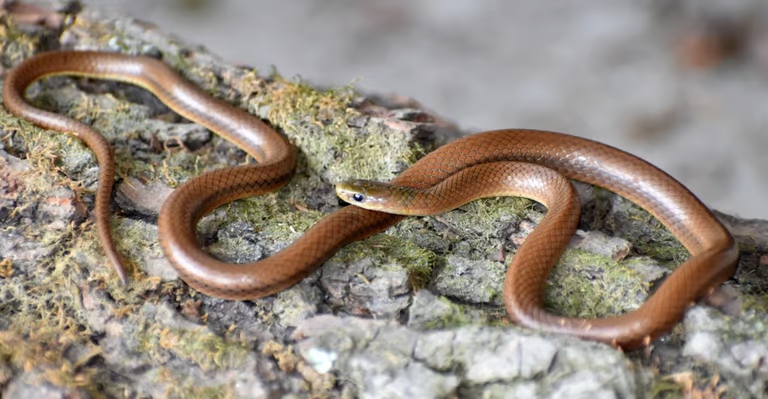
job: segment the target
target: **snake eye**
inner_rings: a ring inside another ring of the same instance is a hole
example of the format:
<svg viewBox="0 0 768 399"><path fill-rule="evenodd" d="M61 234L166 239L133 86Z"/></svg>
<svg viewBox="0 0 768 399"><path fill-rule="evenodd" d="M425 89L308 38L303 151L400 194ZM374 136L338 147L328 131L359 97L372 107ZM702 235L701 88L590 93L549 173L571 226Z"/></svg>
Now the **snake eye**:
<svg viewBox="0 0 768 399"><path fill-rule="evenodd" d="M365 199L364 198L363 194L358 193L354 193L356 194L353 194L352 199L357 202L361 202Z"/></svg>

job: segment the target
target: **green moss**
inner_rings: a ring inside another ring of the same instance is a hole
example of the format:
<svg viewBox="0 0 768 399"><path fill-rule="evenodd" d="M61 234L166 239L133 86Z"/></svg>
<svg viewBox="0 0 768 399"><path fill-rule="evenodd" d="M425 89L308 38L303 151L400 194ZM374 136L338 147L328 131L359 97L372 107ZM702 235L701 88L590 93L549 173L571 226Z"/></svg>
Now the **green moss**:
<svg viewBox="0 0 768 399"><path fill-rule="evenodd" d="M0 40L3 50L0 54L0 59L4 67L13 67L33 53L39 45L41 38L44 34L42 30L31 33L20 30L16 24L6 15L0 16Z"/></svg>
<svg viewBox="0 0 768 399"><path fill-rule="evenodd" d="M556 309L557 313L572 317L596 318L619 314L633 309L640 305L639 299L648 294L649 286L635 270L630 267L631 261L616 262L607 257L580 250L567 250L548 279L545 297L545 306L550 309Z"/></svg>
<svg viewBox="0 0 768 399"><path fill-rule="evenodd" d="M129 251L136 251L141 253L141 255L161 255L160 246L154 226L140 220L135 220L116 217L112 217L112 229L118 246L118 250L122 253Z"/></svg>
<svg viewBox="0 0 768 399"><path fill-rule="evenodd" d="M98 388L98 382L94 380L98 367L73 363L63 356L70 348L88 346L94 336L83 305L83 289L108 292L117 305L114 311L133 314L139 304L146 302L145 292L153 284L139 280L135 273L130 288L124 287L114 276L98 242L91 223L68 224L64 229L40 228L39 223L8 227L43 248L49 256L42 256L33 270L34 276L4 279L0 291L4 299L0 307L3 314L8 316L6 330L0 336L0 358L16 369L43 369L43 381L60 386ZM8 150L26 157L33 170L22 174L23 184L18 192L19 206L12 213L16 215L24 214L28 205L43 203L60 187L70 187L87 193L81 186L93 187L97 166L93 154L78 140L71 136L42 129L18 119L3 111L0 115L0 125L7 134L1 139ZM139 174L144 178L170 177L179 181L189 174L173 173L179 169L200 170L192 166L201 158L197 155L172 156L165 164L163 156L156 155L157 165L132 158L126 142L138 133L130 127L131 121L146 119L146 108L117 99L111 95L86 95L74 91L74 85L66 84L54 90L43 90L34 104L90 122L112 140L117 141L118 174ZM249 349L243 345L228 341L208 332L192 332L146 326L147 331L162 332L161 338L153 344L205 368L237 366ZM147 254L146 250L160 251L153 230L147 223L114 217L113 222L114 233L119 250L130 260ZM207 389L199 397L211 397L214 391ZM4 59L18 61L6 52ZM151 343L144 348L150 351Z"/></svg>
<svg viewBox="0 0 768 399"><path fill-rule="evenodd" d="M671 233L659 224L656 228L657 233L652 234L656 238L649 240L642 240L637 242L633 242L634 248L634 252L656 259L669 266L675 267L683 263L690 257L690 254Z"/></svg>
<svg viewBox="0 0 768 399"><path fill-rule="evenodd" d="M761 313L768 314L768 293L758 289L758 292L752 293L742 293L740 297L742 301L742 309L749 309Z"/></svg>
<svg viewBox="0 0 768 399"><path fill-rule="evenodd" d="M137 323L140 327L134 330L134 335L138 342L138 349L152 358L155 362L164 363L166 358L165 350L180 358L195 364L205 371L216 369L233 369L242 365L250 350L247 345L242 342L228 340L217 335L202 327L197 330L167 327L141 318L131 317L132 322Z"/></svg>
<svg viewBox="0 0 768 399"><path fill-rule="evenodd" d="M335 182L351 178L390 180L399 169L415 161L424 152L419 146L403 135L379 123L368 123L363 132L349 126L348 121L361 116L359 112L348 106L356 94L350 87L321 91L299 82L293 82L276 75L265 92L251 100L250 105L256 109L264 110L262 116L286 133L303 155L303 167L321 175L327 181Z"/></svg>
<svg viewBox="0 0 768 399"><path fill-rule="evenodd" d="M92 271L92 274L98 273L106 283L112 296L116 299L135 305L139 303L134 295L154 289L155 283L152 278L146 279L142 272L143 268L141 262L148 258L159 258L163 256L157 234L157 230L155 226L144 221L119 217L112 214L111 221L113 238L118 252L123 258L131 284L126 288L119 279L114 278L115 274L111 264L105 264L101 269ZM99 243L95 243L99 254L103 251Z"/></svg>
<svg viewBox="0 0 768 399"><path fill-rule="evenodd" d="M252 222L256 228L269 238L275 240L295 238L299 236L324 215L320 212L307 209L300 209L286 202L279 201L273 196L261 196L238 202L231 207L227 217L230 223L242 220L247 220Z"/></svg>
<svg viewBox="0 0 768 399"><path fill-rule="evenodd" d="M47 246L53 246L53 255L41 261L39 275L34 278L6 278L0 286L0 294L4 298L0 310L10 323L0 335L0 358L17 370L27 370L37 368L44 371L41 377L44 381L55 385L73 388L85 388L96 392L98 385L95 380L99 367L90 365L85 357L82 361L75 361L63 355L73 348L91 348L92 351L74 351L90 357L99 352L90 342L93 332L90 328L82 302L81 289L74 276L86 272L81 265L82 258L79 251L88 245L88 239L80 239L86 235L81 228L71 225L61 235L64 241L73 244L73 249L48 241ZM54 235L48 232L44 239L49 239Z"/></svg>
<svg viewBox="0 0 768 399"><path fill-rule="evenodd" d="M330 184L349 178L390 179L425 152L412 137L348 106L357 95L351 87L322 90L276 75L266 80L250 72L222 76L179 55L163 54L164 59L209 92L220 95L221 80L233 79L224 85L236 88L237 93L227 92L222 97L236 98L243 107L265 118L297 146L299 153L299 169L296 177L280 192L236 202L219 209L201 223L200 231L214 231L245 220L264 241L281 244L294 240L337 204ZM207 370L237 367L251 351L243 342L221 337L205 329L180 329L136 314L141 303L158 299L151 290L152 284L134 271L130 288L122 287L107 264L90 222L78 222L61 232L30 229L24 233L51 252L39 265L35 283L7 279L1 289L8 299L0 307L13 316L9 330L15 334L0 355L17 360L13 367L25 367L24 361L50 365L53 370L63 367L66 373L50 380L63 384L89 380L89 365L68 366L62 354L74 345L84 345L94 338L82 302L84 287L109 297L115 318L130 315L124 324L137 327L132 335L139 353L149 356L154 364L162 364L169 353ZM118 176L133 176L148 184L159 179L174 187L208 169L247 162L242 154L225 146L220 138L193 153L184 150L159 152L137 151L131 145L147 128L148 108L110 94L82 94L76 84L61 80L41 84L35 105L78 118L104 133L115 149ZM8 134L3 142L16 153L27 157L34 170L27 178L20 204L34 204L44 200L52 188L65 185L86 192L95 188L97 166L93 154L74 137L37 128L0 111L0 124ZM345 249L337 255L343 260L369 258L382 267L405 266L415 287L423 286L439 256L403 236L419 234L413 230L403 235L381 234ZM159 251L153 227L143 222L113 216L112 224L118 248L131 265ZM519 199L489 200L468 206L461 212L477 214L489 226L510 211L507 207L518 208ZM127 51L139 48L131 39L109 25L90 24L85 28ZM180 396L227 397L231 392L228 387L178 389ZM465 324L470 318L458 307L440 322L445 325ZM249 245L243 239L224 242L225 252L238 252ZM460 214L455 216L457 230L476 224ZM468 234L486 238L485 224ZM411 220L401 227L424 228L424 223ZM6 61L25 59L4 54ZM74 25L89 23L79 17ZM29 341L24 345L14 345L20 339Z"/></svg>
<svg viewBox="0 0 768 399"><path fill-rule="evenodd" d="M225 210L215 212L201 221L200 230L207 234L224 230L230 225L247 222L258 236L259 244L269 247L276 246L280 247L300 237L306 230L323 217L324 213L295 206L279 200L275 195L269 195L235 202L227 206ZM419 246L409 240L391 234L378 234L368 239L354 243L340 250L334 258L342 262L351 262L364 258L371 258L375 264L385 268L391 265L406 268L413 286L417 288L424 286L436 261L436 256L434 252ZM219 234L215 252L237 254L247 253L253 249L253 241L240 237L223 237Z"/></svg>
<svg viewBox="0 0 768 399"><path fill-rule="evenodd" d="M487 240L499 238L502 234L500 227L511 222L513 217L525 217L535 207L535 202L521 197L500 197L498 198L491 198L474 201L452 212L446 213L437 217L440 221L449 225L458 234L462 235L466 238Z"/></svg>
<svg viewBox="0 0 768 399"><path fill-rule="evenodd" d="M461 248L448 248L447 243L464 243L466 248L472 252L460 255L472 257L475 252L485 257L498 251L503 240L503 229L521 215L529 213L534 203L528 199L507 197L478 200L466 205L458 210L433 217L415 218L408 218L401 222L387 234L380 234L345 247L337 255L337 259L348 262L363 258L372 258L377 265L395 264L406 267L413 285L417 289L426 285L436 264L444 262L442 255L459 252L463 252ZM439 223L449 225L449 229L439 228L440 233L430 224Z"/></svg>
<svg viewBox="0 0 768 399"><path fill-rule="evenodd" d="M203 399L211 398L212 399L224 399L237 398L238 396L235 390L232 386L227 385L208 387L187 386L184 384L171 382L167 383L169 388L163 393L169 397L174 397L196 399L198 398Z"/></svg>
<svg viewBox="0 0 768 399"><path fill-rule="evenodd" d="M507 241L505 229L530 216L538 217L536 212L530 213L535 204L533 201L517 197L504 197L476 200L456 210L439 215L421 218L409 218L399 224L397 230L399 235L439 254L451 253L471 259L486 258L491 254L498 253Z"/></svg>
<svg viewBox="0 0 768 399"><path fill-rule="evenodd" d="M83 389L94 397L100 397L100 377L98 368L87 366L87 363L100 354L100 349L92 344L80 351L80 358L73 360L62 358L59 353L50 350L49 346L42 345L39 340L33 341L8 331L2 331L0 335L0 361L5 367L10 366L19 369L30 369L35 366L41 371L36 377L40 384L46 383L56 386L74 389ZM11 370L3 369L4 384L11 378Z"/></svg>
<svg viewBox="0 0 768 399"><path fill-rule="evenodd" d="M220 209L215 211L200 222L197 230L205 236L217 235L214 243L207 249L216 256L236 263L251 262L262 258L262 254L258 251L259 247L272 248L266 252L274 252L301 236L310 226L323 217L323 213L292 205L279 199L275 194L265 195L234 202Z"/></svg>
<svg viewBox="0 0 768 399"><path fill-rule="evenodd" d="M444 297L439 297L438 300L444 307L440 312L437 318L430 320L423 324L423 327L428 330L441 329L448 329L468 325L477 325L477 318L468 311L465 306L457 304Z"/></svg>
<svg viewBox="0 0 768 399"><path fill-rule="evenodd" d="M335 259L345 262L352 262L357 259L368 258L373 260L374 264L387 268L390 264L405 268L409 275L409 279L413 287L417 289L425 286L436 260L436 256L433 252L418 246L412 242L389 234L378 234L367 239L349 245L338 252Z"/></svg>
<svg viewBox="0 0 768 399"><path fill-rule="evenodd" d="M679 385L667 380L662 379L657 381L649 387L649 389L647 393L649 398L658 399L679 399L683 398L682 389Z"/></svg>
<svg viewBox="0 0 768 399"><path fill-rule="evenodd" d="M87 157L91 156L81 142L67 135L49 132L25 121L17 119L4 111L0 116L0 126L13 137L8 137L6 141L10 151L27 153L29 164L39 172L48 174L34 178L30 176L23 176L28 179L24 183L33 192L40 192L42 187L49 187L51 178L60 186L76 185L64 175L57 173L62 164L61 160L66 159Z"/></svg>
<svg viewBox="0 0 768 399"><path fill-rule="evenodd" d="M605 222L609 231L628 240L633 243L633 252L639 254L651 257L670 266L676 266L689 258L689 253L667 228L662 225L654 216L625 198L616 196L614 200L616 209L609 219ZM607 191L601 190L605 195L609 195Z"/></svg>

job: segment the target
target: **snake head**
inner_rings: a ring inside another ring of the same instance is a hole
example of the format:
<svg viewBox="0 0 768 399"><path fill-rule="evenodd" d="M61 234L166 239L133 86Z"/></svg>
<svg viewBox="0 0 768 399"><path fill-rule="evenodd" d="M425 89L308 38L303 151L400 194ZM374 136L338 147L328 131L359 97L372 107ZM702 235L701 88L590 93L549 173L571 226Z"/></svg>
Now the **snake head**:
<svg viewBox="0 0 768 399"><path fill-rule="evenodd" d="M388 210L391 199L393 193L392 186L385 183L367 180L351 180L336 184L336 192L339 198L349 203L367 209L392 213Z"/></svg>

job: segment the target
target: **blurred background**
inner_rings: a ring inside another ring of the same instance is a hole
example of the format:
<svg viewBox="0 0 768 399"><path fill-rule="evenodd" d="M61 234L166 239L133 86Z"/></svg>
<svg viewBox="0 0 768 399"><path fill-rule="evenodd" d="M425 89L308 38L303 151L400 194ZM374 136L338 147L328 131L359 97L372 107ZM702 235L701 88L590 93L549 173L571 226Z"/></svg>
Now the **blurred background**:
<svg viewBox="0 0 768 399"><path fill-rule="evenodd" d="M469 132L516 127L556 130L599 140L646 158L683 182L712 208L743 217L768 219L768 92L768 3L763 0L581 0L516 1L504 0L188 0L84 0L87 5L147 20L191 43L200 43L232 63L249 64L267 74L273 64L283 76L297 76L323 86L355 83L361 91L410 97Z"/></svg>

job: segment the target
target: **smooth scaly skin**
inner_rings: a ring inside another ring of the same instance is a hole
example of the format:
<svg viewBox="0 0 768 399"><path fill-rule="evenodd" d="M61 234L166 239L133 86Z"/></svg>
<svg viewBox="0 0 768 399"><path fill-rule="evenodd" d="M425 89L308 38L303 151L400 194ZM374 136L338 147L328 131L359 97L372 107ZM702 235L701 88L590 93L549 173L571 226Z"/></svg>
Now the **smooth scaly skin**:
<svg viewBox="0 0 768 399"><path fill-rule="evenodd" d="M578 197L569 180L551 169L534 164L507 161L481 164L463 169L431 187L420 189L367 180L352 180L336 184L336 193L342 200L365 209L407 216L427 216L445 213L478 199L505 196L516 196L530 198L548 207L547 215L537 227L537 231L547 230L552 222L548 219L557 219L556 225L563 223L567 225L574 224L574 229L567 234L569 242L573 234L580 215L580 207ZM560 212L569 213L568 218L574 219L574 223L560 221ZM361 197L355 198L358 193Z"/></svg>
<svg viewBox="0 0 768 399"><path fill-rule="evenodd" d="M155 59L113 53L56 51L43 53L25 61L7 74L3 88L3 100L6 108L12 113L45 128L72 134L81 139L96 155L100 168L98 189L96 195L95 215L99 239L122 281L126 282L125 269L112 240L109 223L109 204L114 178L114 159L110 145L103 137L86 125L61 115L34 108L23 99L25 88L40 78L58 75L77 75L126 82L142 87L153 93L170 108L184 117L220 134L262 163L259 167L245 166L214 171L196 178L174 192L170 199L177 199L165 203L158 222L162 244L174 245L177 241L173 238L162 240L174 234L183 220L196 220L187 227L191 231L186 236L194 237L194 227L197 220L216 206L258 193L278 190L292 176L295 160L291 145L270 127L242 110L211 97L182 78L165 64Z"/></svg>
<svg viewBox="0 0 768 399"><path fill-rule="evenodd" d="M510 318L525 326L553 332L567 333L611 343L624 348L632 348L645 344L672 328L679 320L688 305L714 288L731 275L738 255L736 246L730 235L706 208L690 193L664 173L639 159L605 145L555 133L531 131L498 131L479 134L488 138L488 149L498 146L493 137L518 139L528 135L525 145L532 144L531 139L561 138L561 145L571 141L588 145L568 156L580 158L580 162L569 165L545 148L539 154L528 154L528 161L539 159L537 163L503 162L482 163L456 171L447 178L427 188L415 188L364 180L354 180L337 184L336 189L339 198L362 208L402 215L427 216L446 212L480 198L503 196L521 196L536 200L549 208L546 216L523 244L508 267L504 290L504 300ZM547 313L542 306L546 279L575 232L580 214L578 198L570 183L563 175L602 186L642 203L640 198L652 196L667 203L667 208L655 203L646 208L670 228L693 255L640 309L619 317L600 319L567 318ZM634 179L632 173L621 173L621 180L614 176L596 176L592 182L584 176L595 172L591 159L599 159L604 166L617 172L635 170L644 175L644 179ZM675 205L685 199L686 209L693 208L694 201L703 212L697 218ZM594 183L602 178L624 181L625 186ZM445 159L454 159L459 155L449 149ZM656 181L647 185L646 177ZM461 150L470 149L464 142ZM562 175L547 167L557 168ZM587 147L598 152L594 155Z"/></svg>
<svg viewBox="0 0 768 399"><path fill-rule="evenodd" d="M258 160L261 164L213 171L193 179L174 191L162 208L158 221L160 238L163 248L182 278L194 288L210 295L230 299L259 298L285 289L315 270L342 246L385 230L404 217L352 207L344 208L322 219L293 244L278 254L253 264L233 265L218 261L201 250L195 236L195 225L203 215L218 206L237 199L279 189L291 176L295 160L292 149L284 138L247 113L211 98L184 81L159 61L146 58L92 52L53 52L42 54L24 62L6 76L2 97L8 110L44 127L77 135L95 152L101 168L95 213L100 240L122 279L122 266L111 241L108 223L108 203L113 177L113 161L108 142L87 127L62 116L41 111L25 104L22 94L27 85L40 77L52 75L82 75L133 83L151 91L176 112L207 127L238 145ZM641 159L611 147L585 139L556 133L530 130L500 130L466 137L432 152L392 181L396 185L424 188L433 186L459 170L478 164L512 160L538 164L554 169L569 178L604 187L633 201L650 212L675 234L692 255L656 292L641 308L618 317L594 320L568 319L546 314L542 308L543 287L551 264L557 259L548 238L534 232L515 257L525 267L510 267L505 285L505 302L511 318L523 325L548 331L562 332L627 348L638 347L666 332L680 320L687 306L729 277L733 272L738 254L734 240L706 207L676 180Z"/></svg>

